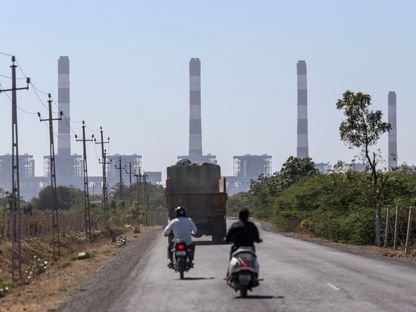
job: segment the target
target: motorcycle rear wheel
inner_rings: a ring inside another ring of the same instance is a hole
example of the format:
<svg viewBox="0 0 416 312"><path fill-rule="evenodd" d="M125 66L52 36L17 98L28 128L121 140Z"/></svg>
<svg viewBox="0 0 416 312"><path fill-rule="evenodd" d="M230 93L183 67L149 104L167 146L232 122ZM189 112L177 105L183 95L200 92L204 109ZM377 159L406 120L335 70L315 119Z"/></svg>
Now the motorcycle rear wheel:
<svg viewBox="0 0 416 312"><path fill-rule="evenodd" d="M183 278L184 280L185 265L186 267L185 261L181 261L181 259L178 263L178 269L180 276L181 281Z"/></svg>
<svg viewBox="0 0 416 312"><path fill-rule="evenodd" d="M240 295L242 298L246 298L247 296L247 288L244 287L240 289Z"/></svg>

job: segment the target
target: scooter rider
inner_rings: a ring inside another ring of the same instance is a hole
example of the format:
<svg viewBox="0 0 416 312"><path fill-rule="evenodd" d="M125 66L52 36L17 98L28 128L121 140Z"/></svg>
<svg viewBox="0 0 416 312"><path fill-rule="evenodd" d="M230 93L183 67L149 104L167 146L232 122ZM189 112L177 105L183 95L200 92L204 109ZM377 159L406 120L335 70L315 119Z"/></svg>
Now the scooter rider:
<svg viewBox="0 0 416 312"><path fill-rule="evenodd" d="M255 252L254 242L259 243L263 241L260 239L258 230L256 225L252 222L248 221L249 217L249 211L246 207L239 210L239 221L234 222L231 226L225 238L227 242L232 242L233 244L230 251L230 259L232 258L232 254L240 247L251 247Z"/></svg>
<svg viewBox="0 0 416 312"><path fill-rule="evenodd" d="M171 250L173 248L174 240L175 239L183 240L190 248L190 253L189 258L191 267L193 266L193 262L195 249L195 246L192 241L192 234L197 234L197 228L192 219L186 216L186 211L184 207L179 206L175 208L175 212L176 218L171 220L164 230L164 235L169 236L168 241L168 257L170 261L167 267L173 267L173 256Z"/></svg>

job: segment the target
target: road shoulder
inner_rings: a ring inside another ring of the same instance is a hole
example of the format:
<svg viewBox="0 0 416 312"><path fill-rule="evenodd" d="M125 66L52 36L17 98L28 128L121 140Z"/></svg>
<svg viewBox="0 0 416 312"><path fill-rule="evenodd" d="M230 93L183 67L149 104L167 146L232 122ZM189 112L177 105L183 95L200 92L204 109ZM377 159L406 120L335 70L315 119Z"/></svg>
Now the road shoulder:
<svg viewBox="0 0 416 312"><path fill-rule="evenodd" d="M305 233L293 232L281 232L277 230L273 224L263 221L257 221L261 224L261 228L265 231L275 233L284 236L309 242L332 248L344 252L384 261L391 263L409 266L416 269L416 255L411 255L405 256L403 250L394 250L391 248L387 248L365 245L363 246L331 241L311 235Z"/></svg>
<svg viewBox="0 0 416 312"><path fill-rule="evenodd" d="M126 281L136 265L140 262L152 245L158 234L157 230L154 229L146 233L140 234L136 240L131 242L126 246L117 254L100 264L95 274L77 291L68 294L68 298L67 302L58 308L57 311L65 312L66 311L97 311L97 303L101 307L110 307L115 300L124 290L126 286L123 282Z"/></svg>

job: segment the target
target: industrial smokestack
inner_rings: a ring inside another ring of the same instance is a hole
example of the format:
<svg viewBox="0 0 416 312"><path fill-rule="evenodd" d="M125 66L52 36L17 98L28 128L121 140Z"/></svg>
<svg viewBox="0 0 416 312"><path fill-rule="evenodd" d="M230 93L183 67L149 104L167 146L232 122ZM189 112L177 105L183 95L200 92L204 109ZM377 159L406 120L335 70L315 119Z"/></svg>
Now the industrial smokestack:
<svg viewBox="0 0 416 312"><path fill-rule="evenodd" d="M392 127L388 135L388 169L391 170L397 167L397 129L396 106L396 93L391 90L388 94L388 122Z"/></svg>
<svg viewBox="0 0 416 312"><path fill-rule="evenodd" d="M58 122L58 155L64 156L71 156L70 127L70 90L69 67L69 60L68 56L61 56L58 60L58 103L59 111L62 111L63 113L62 121Z"/></svg>
<svg viewBox="0 0 416 312"><path fill-rule="evenodd" d="M189 63L190 85L190 113L189 136L189 156L202 156L202 141L201 118L201 67L199 58L191 58Z"/></svg>
<svg viewBox="0 0 416 312"><path fill-rule="evenodd" d="M297 157L302 158L309 157L308 148L308 130L307 107L307 78L306 61L298 61L297 66L297 124Z"/></svg>

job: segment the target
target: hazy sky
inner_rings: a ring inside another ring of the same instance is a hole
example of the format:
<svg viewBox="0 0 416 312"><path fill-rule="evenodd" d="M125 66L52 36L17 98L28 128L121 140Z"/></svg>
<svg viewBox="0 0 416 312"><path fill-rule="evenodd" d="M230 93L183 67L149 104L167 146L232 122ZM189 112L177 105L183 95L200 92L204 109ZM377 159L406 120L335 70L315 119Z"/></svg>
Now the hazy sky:
<svg viewBox="0 0 416 312"><path fill-rule="evenodd" d="M16 55L18 62L37 87L57 97L57 60L60 55L68 55L71 63L71 112L73 132L81 134L81 119L93 130L102 125L106 135L111 137L110 153L137 153L143 155L144 169L165 172L166 166L176 162L176 156L188 153L188 121L189 115L188 64L190 57L200 57L202 66L202 118L203 152L216 154L224 175L232 175L232 155L269 153L273 158L273 171L277 171L288 157L296 153L296 62L301 59L307 61L309 102L309 153L316 162L350 161L356 153L347 149L339 139L338 127L343 114L335 109L336 101L346 89L371 93L376 108L382 109L387 119L387 92L393 90L397 92L398 112L398 161L416 164L415 143L415 101L416 37L415 1L348 0L260 1L201 0L187 1L77 1L24 1L3 1L0 12L1 33L0 51ZM19 111L20 151L35 155L38 176L43 172L43 156L49 153L47 126L40 123L36 115ZM0 154L11 152L11 103L4 95L0 95ZM33 92L19 91L17 104L28 112L47 113ZM88 146L90 174L99 174L99 147ZM0 74L10 75L10 58L0 54ZM383 155L387 158L387 135L379 142ZM81 144L72 142L73 152L81 153ZM0 77L3 88L9 87L10 80Z"/></svg>

